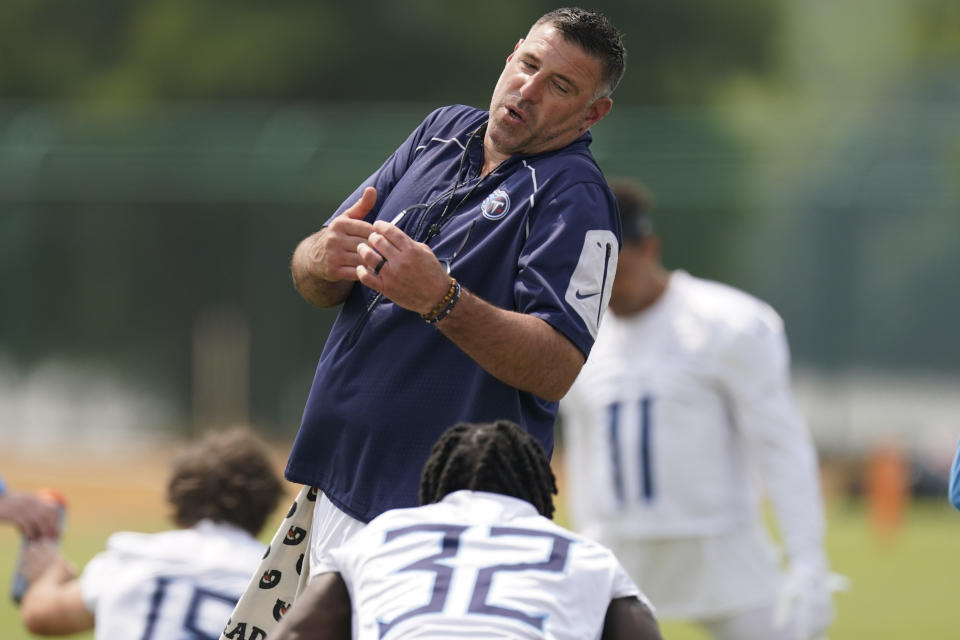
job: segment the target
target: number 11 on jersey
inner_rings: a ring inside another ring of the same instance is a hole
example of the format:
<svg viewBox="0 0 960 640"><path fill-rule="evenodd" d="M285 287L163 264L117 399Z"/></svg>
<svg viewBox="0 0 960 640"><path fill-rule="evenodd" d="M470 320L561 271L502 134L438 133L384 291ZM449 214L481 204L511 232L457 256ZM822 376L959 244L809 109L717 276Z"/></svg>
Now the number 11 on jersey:
<svg viewBox="0 0 960 640"><path fill-rule="evenodd" d="M650 395L645 395L638 400L636 423L624 424L626 411L623 402L616 402L607 406L607 423L612 487L617 504L621 507L626 506L628 497L625 479L632 467L636 466L636 476L639 480L639 497L648 503L654 499L654 489L651 448L652 444L651 423L652 399ZM637 444L636 450L629 450L623 445L635 440ZM635 438L630 436L637 431Z"/></svg>

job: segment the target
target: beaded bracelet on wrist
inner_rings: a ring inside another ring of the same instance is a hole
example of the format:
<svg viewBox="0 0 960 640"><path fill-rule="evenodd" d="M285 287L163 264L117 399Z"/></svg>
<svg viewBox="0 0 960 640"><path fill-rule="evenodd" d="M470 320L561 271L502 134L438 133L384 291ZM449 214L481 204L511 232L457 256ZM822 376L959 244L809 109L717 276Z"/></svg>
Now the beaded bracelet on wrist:
<svg viewBox="0 0 960 640"><path fill-rule="evenodd" d="M429 313L421 314L421 318L430 325L435 324L449 315L460 298L461 292L461 285L452 277L450 288L444 297Z"/></svg>
<svg viewBox="0 0 960 640"><path fill-rule="evenodd" d="M428 312L420 315L424 319L435 316L445 308L454 295L456 283L455 278L451 277L450 280L450 285L448 290L444 297Z"/></svg>

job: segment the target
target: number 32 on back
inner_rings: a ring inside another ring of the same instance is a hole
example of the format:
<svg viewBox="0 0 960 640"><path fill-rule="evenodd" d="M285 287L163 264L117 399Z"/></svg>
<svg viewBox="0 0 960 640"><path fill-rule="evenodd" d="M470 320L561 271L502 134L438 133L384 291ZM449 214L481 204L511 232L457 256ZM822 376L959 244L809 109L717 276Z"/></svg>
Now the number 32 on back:
<svg viewBox="0 0 960 640"><path fill-rule="evenodd" d="M501 572L542 571L560 573L565 568L571 540L555 533L541 530L510 527L490 527L489 537L510 536L520 536L544 538L552 541L548 559L540 562L498 564L484 567L478 570L466 613L493 615L518 620L542 631L545 614L534 616L515 609L487 604L487 599L494 574ZM439 561L456 556L461 547L461 535L470 527L444 524L421 524L388 531L385 538L385 543L416 532L436 532L442 534L440 551L399 569L397 573L407 571L429 571L435 574L431 597L427 604L400 614L388 622L379 620L379 633L381 638L394 626L412 617L444 611L455 569Z"/></svg>

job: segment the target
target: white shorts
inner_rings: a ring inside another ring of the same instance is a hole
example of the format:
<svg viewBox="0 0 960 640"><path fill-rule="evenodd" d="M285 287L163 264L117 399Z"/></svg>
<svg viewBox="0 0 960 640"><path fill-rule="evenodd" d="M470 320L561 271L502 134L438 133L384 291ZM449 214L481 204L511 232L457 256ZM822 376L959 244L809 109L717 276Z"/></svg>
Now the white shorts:
<svg viewBox="0 0 960 640"><path fill-rule="evenodd" d="M310 535L310 550L309 579L313 579L318 574L336 570L329 552L341 545L366 525L362 522L348 515L331 502L322 492L318 492L316 503L314 510Z"/></svg>
<svg viewBox="0 0 960 640"><path fill-rule="evenodd" d="M631 576L655 606L658 618L698 621L774 606L784 578L779 567L776 549L766 532L758 528L726 534L699 538L653 539L628 539L598 535L598 541L611 548Z"/></svg>

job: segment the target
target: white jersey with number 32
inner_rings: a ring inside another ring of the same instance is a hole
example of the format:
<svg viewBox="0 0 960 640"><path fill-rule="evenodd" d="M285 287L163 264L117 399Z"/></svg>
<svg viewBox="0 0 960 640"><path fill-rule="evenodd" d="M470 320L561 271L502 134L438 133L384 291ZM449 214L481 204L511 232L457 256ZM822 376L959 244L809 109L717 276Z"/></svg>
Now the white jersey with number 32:
<svg viewBox="0 0 960 640"><path fill-rule="evenodd" d="M366 640L410 638L503 637L516 638L599 639L610 600L633 595L645 599L609 550L562 528L538 514L530 503L511 497L485 492L456 491L437 503L416 508L391 510L378 517L333 554L336 566L348 586L353 606L354 638Z"/></svg>
<svg viewBox="0 0 960 640"><path fill-rule="evenodd" d="M106 550L93 558L86 566L81 577L82 595L87 608L95 614L95 636L97 640L192 640L219 637L236 603L258 566L266 547L246 532L234 527L202 521L192 528L151 534L127 532L117 533L110 537Z"/></svg>

